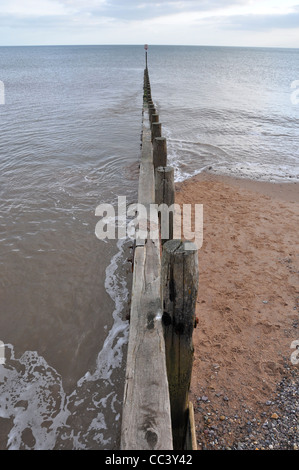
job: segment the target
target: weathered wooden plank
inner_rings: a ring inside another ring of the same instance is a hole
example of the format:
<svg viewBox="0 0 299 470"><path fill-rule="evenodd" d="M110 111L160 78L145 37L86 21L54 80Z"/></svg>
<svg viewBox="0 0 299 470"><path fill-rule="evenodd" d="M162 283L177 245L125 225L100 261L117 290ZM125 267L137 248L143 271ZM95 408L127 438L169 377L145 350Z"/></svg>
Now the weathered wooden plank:
<svg viewBox="0 0 299 470"><path fill-rule="evenodd" d="M151 141L151 132L149 122L149 117L146 107L144 110L144 116L142 138L142 152L140 164L139 182L138 191L138 203L142 204L146 206L155 202L155 183L153 165L153 153Z"/></svg>
<svg viewBox="0 0 299 470"><path fill-rule="evenodd" d="M129 342L127 360L126 381L123 408L121 449L126 450L172 450L171 417L165 355L165 351L162 322L162 306L160 292L160 266L158 241L147 240L145 247L137 247L135 251L135 263L132 293Z"/></svg>
<svg viewBox="0 0 299 470"><path fill-rule="evenodd" d="M126 375L122 417L121 440L121 450L173 450L170 404L166 364L165 348L162 319L161 276L160 243L158 238L151 240L149 236L144 240L136 239L131 304L129 341L128 345ZM148 209L150 205L155 203L155 183L150 124L146 105L143 114L142 150L140 168L138 195L138 203L143 205ZM150 230L149 210L145 220L142 215L137 219L142 228L146 227L148 234Z"/></svg>
<svg viewBox="0 0 299 470"><path fill-rule="evenodd" d="M188 413L188 422L186 436L185 441L184 450L197 450L197 443L195 426L194 411L193 403L189 400Z"/></svg>
<svg viewBox="0 0 299 470"><path fill-rule="evenodd" d="M193 404L190 400L189 402L189 430L191 437L191 449L193 450L197 450L197 445L196 432L195 425L194 408Z"/></svg>

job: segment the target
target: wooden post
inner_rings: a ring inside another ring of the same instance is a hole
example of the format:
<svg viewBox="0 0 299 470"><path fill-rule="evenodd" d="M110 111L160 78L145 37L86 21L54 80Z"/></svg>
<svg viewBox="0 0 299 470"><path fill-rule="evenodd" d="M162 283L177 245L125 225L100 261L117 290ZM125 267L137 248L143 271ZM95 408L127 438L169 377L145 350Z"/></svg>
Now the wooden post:
<svg viewBox="0 0 299 470"><path fill-rule="evenodd" d="M151 115L151 123L153 124L155 122L159 122L159 115L156 113L155 113Z"/></svg>
<svg viewBox="0 0 299 470"><path fill-rule="evenodd" d="M154 135L153 127L153 123L158 123L159 121L159 115L157 113L153 113L155 114L152 114L150 118L151 124L151 140L153 143L153 133ZM161 137L161 128L160 130L160 135ZM157 138L159 135L156 135Z"/></svg>
<svg viewBox="0 0 299 470"><path fill-rule="evenodd" d="M164 204L166 206L162 206L162 212L159 212L159 219L161 226L161 240L162 244L169 240L173 240L173 230L174 212L167 210L175 203L174 168L169 166L165 167L157 167L155 174L155 203L158 205Z"/></svg>
<svg viewBox="0 0 299 470"><path fill-rule="evenodd" d="M145 52L145 56L146 68L147 74L148 72L148 62L147 58L148 44L145 44L144 46Z"/></svg>
<svg viewBox="0 0 299 470"><path fill-rule="evenodd" d="M155 175L155 204L161 204L163 203L169 206L175 203L175 196L174 173L174 168L170 166L164 167L157 167Z"/></svg>
<svg viewBox="0 0 299 470"><path fill-rule="evenodd" d="M157 137L153 139L153 159L154 167L155 169L160 166L166 167L167 165L167 145L166 138L164 137Z"/></svg>
<svg viewBox="0 0 299 470"><path fill-rule="evenodd" d="M161 137L162 132L161 127L161 123L159 122L153 122L151 128L152 126L152 142L155 138L160 137Z"/></svg>
<svg viewBox="0 0 299 470"><path fill-rule="evenodd" d="M192 337L195 321L195 310L198 288L198 252L195 244L189 241L171 240L164 244L163 248L162 261L163 320L165 343L167 371L168 377L170 397L174 450L184 449L188 420L188 411L189 405L188 394L191 380L193 356L193 348Z"/></svg>
<svg viewBox="0 0 299 470"><path fill-rule="evenodd" d="M144 78L144 98L146 102L148 102L150 98L150 93L149 80L148 75L146 70L145 69Z"/></svg>
<svg viewBox="0 0 299 470"><path fill-rule="evenodd" d="M151 103L148 107L149 115L149 119L151 123L151 116L154 114L156 114L156 110L154 105L152 104Z"/></svg>

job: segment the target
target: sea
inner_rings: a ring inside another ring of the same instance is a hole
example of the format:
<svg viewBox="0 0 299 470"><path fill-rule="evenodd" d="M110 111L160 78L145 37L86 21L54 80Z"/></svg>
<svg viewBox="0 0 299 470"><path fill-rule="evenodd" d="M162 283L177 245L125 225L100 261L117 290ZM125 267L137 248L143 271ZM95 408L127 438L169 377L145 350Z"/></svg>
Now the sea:
<svg viewBox="0 0 299 470"><path fill-rule="evenodd" d="M122 405L129 326L128 316L130 305L132 273L132 241L130 237L99 240L95 232L97 221L96 208L104 203L117 208L118 196L126 197L127 206L137 200L138 170L141 148L143 89L145 54L143 45L129 46L94 46L0 47L0 270L0 450L119 450ZM163 136L167 139L168 162L175 168L175 181L182 181L203 171L277 183L299 181L299 49L180 46L149 46L147 59L153 99L159 113Z"/></svg>

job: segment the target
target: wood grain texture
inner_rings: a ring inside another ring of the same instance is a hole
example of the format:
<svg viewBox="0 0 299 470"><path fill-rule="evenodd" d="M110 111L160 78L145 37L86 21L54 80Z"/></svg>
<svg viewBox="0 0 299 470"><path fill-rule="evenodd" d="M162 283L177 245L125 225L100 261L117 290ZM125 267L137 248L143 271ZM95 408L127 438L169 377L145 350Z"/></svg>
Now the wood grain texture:
<svg viewBox="0 0 299 470"><path fill-rule="evenodd" d="M160 166L165 167L167 166L167 142L165 137L155 137L153 140L153 158L154 168L156 168Z"/></svg>
<svg viewBox="0 0 299 470"><path fill-rule="evenodd" d="M131 308L129 344L128 348L126 378L122 423L122 439L121 446L123 450L172 450L171 417L165 355L165 350L162 323L162 306L160 292L160 266L157 243L148 240L144 247L137 247L135 251L135 264L133 284L133 294Z"/></svg>
<svg viewBox="0 0 299 470"><path fill-rule="evenodd" d="M174 449L184 449L189 412L188 407L188 397L191 379L193 360L193 344L192 339L195 321L195 309L198 287L198 256L196 244L188 241L172 240L166 242L163 246L162 269L163 315L167 370L169 386Z"/></svg>
<svg viewBox="0 0 299 470"><path fill-rule="evenodd" d="M148 237L144 241L137 240L135 249L130 321L130 326L122 419L121 438L121 450L173 450L170 404L166 364L165 348L162 321L161 274L160 244L159 238L152 240ZM138 195L138 203L148 206L155 203L155 188L153 158L148 112L145 107L142 140L142 153L140 165L140 171ZM143 226L147 224L148 234L150 226L148 217L146 221L142 221Z"/></svg>
<svg viewBox="0 0 299 470"><path fill-rule="evenodd" d="M161 236L161 243L163 244L167 241L173 239L174 227L174 214L172 210L168 209L174 206L175 198L174 171L173 167L168 166L166 167L157 167L155 171L155 203L162 208L159 211L159 216Z"/></svg>

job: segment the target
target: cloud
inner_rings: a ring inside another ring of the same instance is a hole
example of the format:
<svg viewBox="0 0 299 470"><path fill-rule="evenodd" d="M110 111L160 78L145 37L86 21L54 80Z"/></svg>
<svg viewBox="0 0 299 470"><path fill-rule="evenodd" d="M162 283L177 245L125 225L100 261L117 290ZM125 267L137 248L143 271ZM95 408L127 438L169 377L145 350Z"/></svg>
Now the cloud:
<svg viewBox="0 0 299 470"><path fill-rule="evenodd" d="M11 17L12 21L15 18L23 18L32 17L34 18L48 16L62 16L67 15L67 12L59 1L53 0L26 0L26 2L19 0L1 0L1 7L0 16L7 17Z"/></svg>
<svg viewBox="0 0 299 470"><path fill-rule="evenodd" d="M234 6L241 6L250 3L250 0L160 0L156 1L132 0L125 1L121 0L106 0L106 4L102 6L101 10L91 9L91 13L95 15L102 12L107 13L115 18L127 21L154 19L177 14L191 12L201 12L210 11L212 12L219 9L223 9Z"/></svg>
<svg viewBox="0 0 299 470"><path fill-rule="evenodd" d="M234 45L245 37L238 31L265 32L270 35L273 30L289 30L293 36L294 48L297 44L298 38L296 31L299 24L299 5L295 5L293 0L223 0L25 0L1 0L0 21L0 44L135 44L146 42L155 44L215 44L216 39L220 45ZM277 44L277 32L273 38Z"/></svg>
<svg viewBox="0 0 299 470"><path fill-rule="evenodd" d="M223 8L234 5L240 5L247 4L250 0L166 0L151 1L137 0L130 0L126 1L120 0L107 0L103 10L109 11L113 17L126 20L143 20L157 17L166 16L182 12L197 11L212 11L216 9ZM96 9L91 12L96 13Z"/></svg>
<svg viewBox="0 0 299 470"><path fill-rule="evenodd" d="M181 12L196 11L210 11L235 5L243 5L249 3L251 0L150 0L152 1L144 0L25 0L1 0L1 16L23 17L66 16L74 17L82 15L81 14L96 18L103 16L127 21L142 20L169 15Z"/></svg>
<svg viewBox="0 0 299 470"><path fill-rule="evenodd" d="M284 14L254 15L255 14L247 15L238 15L229 17L222 21L222 27L226 29L234 30L259 31L265 31L281 29L293 29L298 28L299 24L299 8L298 11L294 11L293 13Z"/></svg>

